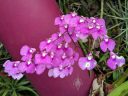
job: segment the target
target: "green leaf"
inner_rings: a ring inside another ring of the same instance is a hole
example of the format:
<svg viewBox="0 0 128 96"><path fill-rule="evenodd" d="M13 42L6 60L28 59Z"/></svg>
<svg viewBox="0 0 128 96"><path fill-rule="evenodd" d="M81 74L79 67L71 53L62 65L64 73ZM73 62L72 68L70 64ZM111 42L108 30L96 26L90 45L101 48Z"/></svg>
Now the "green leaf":
<svg viewBox="0 0 128 96"><path fill-rule="evenodd" d="M12 94L12 96L17 96L17 94L15 90L14 90Z"/></svg>
<svg viewBox="0 0 128 96"><path fill-rule="evenodd" d="M34 90L28 87L23 86L19 86L17 89L20 91L29 91L33 93L37 96L39 96Z"/></svg>
<svg viewBox="0 0 128 96"><path fill-rule="evenodd" d="M108 58L109 55L108 52L106 53L100 58L99 63L103 62L104 61Z"/></svg>
<svg viewBox="0 0 128 96"><path fill-rule="evenodd" d="M17 85L17 86L21 86L31 83L28 81L23 81L21 83L20 81Z"/></svg>
<svg viewBox="0 0 128 96"><path fill-rule="evenodd" d="M119 77L119 73L120 72L117 71L113 72L113 79L114 81L118 79Z"/></svg>
<svg viewBox="0 0 128 96"><path fill-rule="evenodd" d="M5 90L2 96L6 96L7 95L9 90Z"/></svg>
<svg viewBox="0 0 128 96"><path fill-rule="evenodd" d="M121 95L122 96L121 93L126 90L128 90L128 81L127 81L123 83L119 86L120 87L115 88L112 92L107 95L109 96L120 96Z"/></svg>

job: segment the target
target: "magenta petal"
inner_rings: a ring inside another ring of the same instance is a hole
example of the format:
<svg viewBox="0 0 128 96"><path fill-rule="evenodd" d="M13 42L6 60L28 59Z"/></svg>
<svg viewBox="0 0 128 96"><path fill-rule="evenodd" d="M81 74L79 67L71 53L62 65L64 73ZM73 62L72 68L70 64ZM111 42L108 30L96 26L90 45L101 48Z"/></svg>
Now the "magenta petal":
<svg viewBox="0 0 128 96"><path fill-rule="evenodd" d="M27 54L27 55L22 57L21 60L24 61L30 60L32 58L32 54Z"/></svg>
<svg viewBox="0 0 128 96"><path fill-rule="evenodd" d="M69 14L68 14L64 16L64 23L66 24L70 24L71 19L71 15Z"/></svg>
<svg viewBox="0 0 128 96"><path fill-rule="evenodd" d="M97 21L96 22L101 25L105 26L105 22L104 19L97 19Z"/></svg>
<svg viewBox="0 0 128 96"><path fill-rule="evenodd" d="M80 54L76 53L74 55L74 60L77 61L79 57L79 55Z"/></svg>
<svg viewBox="0 0 128 96"><path fill-rule="evenodd" d="M48 76L51 77L53 76L53 69L50 69L48 72Z"/></svg>
<svg viewBox="0 0 128 96"><path fill-rule="evenodd" d="M79 66L82 70L85 70L86 69L85 62L87 62L87 58L85 57L80 57L78 62Z"/></svg>
<svg viewBox="0 0 128 96"><path fill-rule="evenodd" d="M52 60L50 56L47 56L42 60L44 64L51 64L51 62Z"/></svg>
<svg viewBox="0 0 128 96"><path fill-rule="evenodd" d="M96 60L92 59L90 62L90 68L89 66L88 70L91 70L95 68L97 64Z"/></svg>
<svg viewBox="0 0 128 96"><path fill-rule="evenodd" d="M71 75L73 71L73 67L70 67L69 70L69 74Z"/></svg>
<svg viewBox="0 0 128 96"><path fill-rule="evenodd" d="M33 64L31 64L27 66L26 73L34 73L35 71L35 65Z"/></svg>
<svg viewBox="0 0 128 96"><path fill-rule="evenodd" d="M116 68L116 60L114 60L111 58L110 57L107 61L107 65L110 69L115 70Z"/></svg>
<svg viewBox="0 0 128 96"><path fill-rule="evenodd" d="M78 23L79 19L79 17L77 16L75 17L69 20L71 21L69 23L70 27L76 27Z"/></svg>
<svg viewBox="0 0 128 96"><path fill-rule="evenodd" d="M61 71L60 74L60 78L63 78L68 74L67 69L66 71L65 69Z"/></svg>
<svg viewBox="0 0 128 96"><path fill-rule="evenodd" d="M19 64L18 67L19 71L23 73L24 72L27 70L27 67L25 62L23 62Z"/></svg>
<svg viewBox="0 0 128 96"><path fill-rule="evenodd" d="M100 35L96 32L95 32L91 33L91 34L94 40L97 40L99 36Z"/></svg>
<svg viewBox="0 0 128 96"><path fill-rule="evenodd" d="M105 41L103 41L100 43L100 47L103 52L106 52L107 50L107 45Z"/></svg>
<svg viewBox="0 0 128 96"><path fill-rule="evenodd" d="M9 70L11 70L13 67L13 62L12 62L9 60L8 60L3 64L3 68L4 67L6 71Z"/></svg>
<svg viewBox="0 0 128 96"><path fill-rule="evenodd" d="M60 65L62 61L61 60L60 58L54 58L52 62L52 66L56 67Z"/></svg>
<svg viewBox="0 0 128 96"><path fill-rule="evenodd" d="M62 33L62 34L67 31L66 30L63 26L61 27L59 27L60 33Z"/></svg>
<svg viewBox="0 0 128 96"><path fill-rule="evenodd" d="M24 46L20 49L20 55L24 56L28 54L30 47L26 45Z"/></svg>
<svg viewBox="0 0 128 96"><path fill-rule="evenodd" d="M36 72L38 75L42 74L45 70L46 69L45 66L46 65L40 64L39 63L36 67Z"/></svg>
<svg viewBox="0 0 128 96"><path fill-rule="evenodd" d="M117 65L120 67L125 64L125 58L122 56L117 56L116 61L117 59Z"/></svg>
<svg viewBox="0 0 128 96"><path fill-rule="evenodd" d="M19 73L11 76L13 77L11 78L19 80L23 77L23 74L21 73Z"/></svg>
<svg viewBox="0 0 128 96"><path fill-rule="evenodd" d="M56 17L55 19L55 23L53 24L57 25L60 25L62 22L60 18L61 17Z"/></svg>
<svg viewBox="0 0 128 96"><path fill-rule="evenodd" d="M41 50L45 49L47 43L45 42L47 41L42 41L39 46L40 50L43 51Z"/></svg>
<svg viewBox="0 0 128 96"><path fill-rule="evenodd" d="M115 49L115 45L116 45L114 40L110 39L109 38L108 45L108 49L111 51L113 51L114 47Z"/></svg>
<svg viewBox="0 0 128 96"><path fill-rule="evenodd" d="M53 77L56 78L60 75L60 72L58 68L54 68L53 71Z"/></svg>
<svg viewBox="0 0 128 96"><path fill-rule="evenodd" d="M53 33L51 37L52 41L53 41L57 39L58 38L58 34L56 33L55 33L54 34Z"/></svg>
<svg viewBox="0 0 128 96"><path fill-rule="evenodd" d="M72 48L68 48L66 51L66 55L70 57L71 56L73 55L73 51L74 52Z"/></svg>
<svg viewBox="0 0 128 96"><path fill-rule="evenodd" d="M65 41L68 43L72 42L71 41L71 37L66 33L64 36Z"/></svg>
<svg viewBox="0 0 128 96"><path fill-rule="evenodd" d="M40 64L44 61L42 61L42 57L41 54L35 54L35 60L34 58L35 64Z"/></svg>

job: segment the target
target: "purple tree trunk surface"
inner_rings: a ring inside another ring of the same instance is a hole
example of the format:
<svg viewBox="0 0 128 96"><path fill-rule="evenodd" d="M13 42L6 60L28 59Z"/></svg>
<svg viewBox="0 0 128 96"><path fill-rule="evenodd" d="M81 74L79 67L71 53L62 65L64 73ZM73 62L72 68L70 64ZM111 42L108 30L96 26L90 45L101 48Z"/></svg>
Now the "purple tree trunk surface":
<svg viewBox="0 0 128 96"><path fill-rule="evenodd" d="M0 0L0 41L4 44L6 48L15 60L19 60L20 56L19 52L21 47L26 44L32 47L38 48L40 41L44 40L49 37L53 33L58 32L57 28L54 24L54 21L55 17L62 15L61 14L55 0ZM41 75L31 74L27 74L28 79L30 80L32 84L36 89L39 94L39 96L88 96L89 91L94 75L90 78L87 71L81 71L81 70L78 66L78 64L74 64L74 71L72 75L67 77L63 79L57 78L58 79L50 78L48 77L47 72L45 72ZM82 54L81 50L80 52L79 50L80 54Z"/></svg>

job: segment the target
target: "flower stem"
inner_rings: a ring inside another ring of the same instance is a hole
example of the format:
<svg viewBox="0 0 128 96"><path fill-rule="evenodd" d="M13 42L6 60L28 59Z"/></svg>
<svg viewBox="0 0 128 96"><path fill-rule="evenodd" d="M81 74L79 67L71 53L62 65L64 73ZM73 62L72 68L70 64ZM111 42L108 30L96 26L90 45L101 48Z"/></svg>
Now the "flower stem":
<svg viewBox="0 0 128 96"><path fill-rule="evenodd" d="M78 42L81 48L84 53L85 56L87 53L87 52L84 45L80 39Z"/></svg>
<svg viewBox="0 0 128 96"><path fill-rule="evenodd" d="M103 18L103 16L104 10L103 12L104 4L104 0L101 0L101 9L100 18Z"/></svg>

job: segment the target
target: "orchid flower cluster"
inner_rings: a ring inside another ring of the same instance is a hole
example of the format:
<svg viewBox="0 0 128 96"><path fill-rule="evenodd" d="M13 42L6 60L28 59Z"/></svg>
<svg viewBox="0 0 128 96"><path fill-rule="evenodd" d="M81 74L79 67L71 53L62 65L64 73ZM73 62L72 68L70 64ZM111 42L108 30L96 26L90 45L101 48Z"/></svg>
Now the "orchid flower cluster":
<svg viewBox="0 0 128 96"><path fill-rule="evenodd" d="M8 75L13 77L14 79L18 79L22 78L25 73L35 73L39 75L43 73L47 68L48 72L48 76L51 77L57 78L58 77L63 78L67 76L72 74L73 70L73 66L78 60L78 64L79 66L82 70L91 70L97 66L97 62L93 56L92 52L89 52L86 57L79 57L79 54L71 47L70 43L74 42L74 43L80 40L84 43L88 38L92 37L93 40L97 40L100 39L100 49L104 52L110 51L110 57L107 61L107 66L111 69L113 70L125 64L125 60L123 56L119 56L115 53L113 51L116 45L115 41L108 36L107 35L107 30L106 28L104 19L97 18L91 17L90 18L82 16L78 16L77 13L73 12L72 13L60 16L60 17L55 18L55 23L59 28L59 32L52 34L50 38L49 38L44 41L40 42L39 49L41 51L38 51L34 48L29 47L28 45L24 45L20 50L20 54L22 57L20 61L13 61L7 60L4 64L5 72L9 74Z"/></svg>

